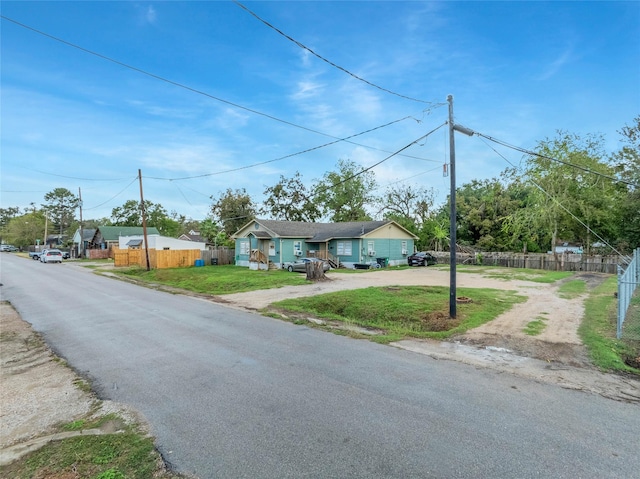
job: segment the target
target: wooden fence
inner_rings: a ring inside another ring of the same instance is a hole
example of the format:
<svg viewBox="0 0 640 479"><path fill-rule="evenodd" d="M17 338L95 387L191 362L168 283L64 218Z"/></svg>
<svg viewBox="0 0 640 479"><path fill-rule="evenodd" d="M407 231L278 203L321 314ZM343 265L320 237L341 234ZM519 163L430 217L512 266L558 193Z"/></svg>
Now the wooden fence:
<svg viewBox="0 0 640 479"><path fill-rule="evenodd" d="M191 250L163 250L149 249L149 264L151 269L161 269L194 266L196 260L201 260L201 251L197 249ZM114 266L132 266L136 265L145 268L147 265L145 249L121 249L113 247Z"/></svg>
<svg viewBox="0 0 640 479"><path fill-rule="evenodd" d="M196 260L203 260L204 265L222 265L234 263L234 254L235 250L227 248L218 248L211 250L163 250L149 249L149 264L152 269L161 269L194 266ZM146 268L146 254L144 249L120 249L114 246L111 251L114 261L114 266L138 266Z"/></svg>
<svg viewBox="0 0 640 479"><path fill-rule="evenodd" d="M458 252L456 256L456 264L468 264L520 268L539 269L557 271L577 271L594 272L616 274L618 264L622 262L622 258L616 255L612 256L576 254L568 254L530 253L526 254L520 253L488 252L471 254ZM440 263L447 263L449 259L449 252L434 253Z"/></svg>
<svg viewBox="0 0 640 479"><path fill-rule="evenodd" d="M204 262L205 265L211 265L215 264L220 265L224 265L235 264L235 250L227 247L218 247L218 248L201 251L201 258Z"/></svg>

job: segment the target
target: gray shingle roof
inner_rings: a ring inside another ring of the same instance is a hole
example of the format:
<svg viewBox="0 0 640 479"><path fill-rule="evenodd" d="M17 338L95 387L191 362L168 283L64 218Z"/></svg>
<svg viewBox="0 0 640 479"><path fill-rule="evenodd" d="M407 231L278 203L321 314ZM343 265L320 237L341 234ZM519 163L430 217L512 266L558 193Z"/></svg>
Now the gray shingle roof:
<svg viewBox="0 0 640 479"><path fill-rule="evenodd" d="M367 221L332 223L312 223L288 221L270 220L255 219L255 221L271 232L276 237L281 237L306 238L310 242L324 242L336 238L359 238L385 225L390 223L390 221ZM255 231L256 236L263 237L263 233Z"/></svg>

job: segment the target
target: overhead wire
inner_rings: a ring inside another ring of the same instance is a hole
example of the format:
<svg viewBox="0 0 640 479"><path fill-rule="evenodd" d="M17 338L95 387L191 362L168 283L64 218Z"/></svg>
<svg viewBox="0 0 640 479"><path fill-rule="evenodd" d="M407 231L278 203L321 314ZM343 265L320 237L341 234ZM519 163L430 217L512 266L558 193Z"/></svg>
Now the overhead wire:
<svg viewBox="0 0 640 479"><path fill-rule="evenodd" d="M583 171L592 174L620 183L633 187L640 188L640 185L618 178L595 171L588 168L555 158L548 156L510 144L479 132L474 131L475 134L488 140L514 150L528 155L533 156L563 164Z"/></svg>
<svg viewBox="0 0 640 479"><path fill-rule="evenodd" d="M331 138L337 139L338 137L276 117L272 115L226 100L203 91L169 79L123 62L65 40L20 22L4 15L0 15L1 18L33 32L46 37L63 44L99 58L139 73L169 84L186 90L251 113L303 130ZM428 110L437 108L445 104L433 104Z"/></svg>
<svg viewBox="0 0 640 479"><path fill-rule="evenodd" d="M549 193L541 186L531 178L525 179L532 184L550 199L558 206L571 216L575 220L584 227L599 240L608 246L616 253L623 258L626 257L606 240L602 237L567 208L557 199ZM517 170L521 169L514 164L503 155L485 141L482 139L481 141L489 148L493 150L500 157Z"/></svg>
<svg viewBox="0 0 640 479"><path fill-rule="evenodd" d="M317 189L309 196L311 197L315 196L323 192L341 185L355 178L376 167L405 150L414 145L418 143L432 134L447 124L446 121L426 134L413 141L395 152L370 166L338 182L324 188L318 191Z"/></svg>
<svg viewBox="0 0 640 479"><path fill-rule="evenodd" d="M433 105L444 105L444 103L440 104L415 98L401 94L380 86L361 77L342 67L322 56L299 41L293 38L262 18L243 4L236 0L233 0L235 4L247 12L265 25L275 31L282 36L326 63L337 69L358 80L375 88L398 97L416 102Z"/></svg>
<svg viewBox="0 0 640 479"><path fill-rule="evenodd" d="M91 210L96 209L103 206L116 198L126 190L134 183L140 179L137 175L128 185L115 195L101 204L88 208L83 208L84 211L88 211Z"/></svg>
<svg viewBox="0 0 640 479"><path fill-rule="evenodd" d="M320 149L343 141L368 148L371 148L371 147L348 141L350 139L391 125L414 117L408 116L403 118L354 134L344 138L339 138L334 141L313 147L283 156L269 160L239 167L216 172L191 176L174 178L146 177L150 179L173 181L178 181L213 176L221 174L233 172L251 168L279 161L306 153ZM372 147L373 150L382 151L386 153L391 153L391 152ZM423 161L436 161L427 159L411 157Z"/></svg>

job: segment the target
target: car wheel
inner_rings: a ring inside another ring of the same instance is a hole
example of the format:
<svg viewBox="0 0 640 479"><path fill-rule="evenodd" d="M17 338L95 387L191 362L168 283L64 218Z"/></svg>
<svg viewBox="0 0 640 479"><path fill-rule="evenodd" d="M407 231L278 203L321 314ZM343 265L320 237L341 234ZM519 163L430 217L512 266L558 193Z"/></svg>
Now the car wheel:
<svg viewBox="0 0 640 479"><path fill-rule="evenodd" d="M293 268L291 265L287 267L287 269L289 272L293 272Z"/></svg>

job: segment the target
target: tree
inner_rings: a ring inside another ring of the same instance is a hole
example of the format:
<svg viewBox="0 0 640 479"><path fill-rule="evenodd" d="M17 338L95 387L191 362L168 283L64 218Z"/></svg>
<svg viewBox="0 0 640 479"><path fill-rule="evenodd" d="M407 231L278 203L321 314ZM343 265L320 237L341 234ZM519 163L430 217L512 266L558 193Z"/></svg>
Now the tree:
<svg viewBox="0 0 640 479"><path fill-rule="evenodd" d="M371 171L362 172L352 160L338 160L338 171L326 172L315 191L316 201L324 207L323 215L329 215L330 221L337 222L367 221L372 220L366 208L375 205L376 199L372 192L376 187L375 174Z"/></svg>
<svg viewBox="0 0 640 479"><path fill-rule="evenodd" d="M75 219L75 211L79 204L79 198L66 188L56 188L44 196L45 202L42 206L47 212L49 218L58 229L61 237Z"/></svg>
<svg viewBox="0 0 640 479"><path fill-rule="evenodd" d="M632 184L623 184L623 197L619 206L621 226L620 231L620 246L626 250L640 247L640 115L634 119L633 125L623 127L619 132L624 146L612 156L619 176L624 181Z"/></svg>
<svg viewBox="0 0 640 479"><path fill-rule="evenodd" d="M402 185L394 188L388 187L382 199L382 213L384 218L389 219L404 219L408 224L412 224L415 228L419 228L429 219L434 202L434 198L435 194L433 188L429 189L423 188L416 188L409 185Z"/></svg>
<svg viewBox="0 0 640 479"><path fill-rule="evenodd" d="M175 237L179 236L182 227L180 223L169 216L165 208L160 204L145 200L144 203L146 215L146 223L148 227L155 227L163 236ZM134 200L128 200L121 206L112 209L112 214L111 219L114 226L142 226L142 210L138 201Z"/></svg>
<svg viewBox="0 0 640 479"><path fill-rule="evenodd" d="M513 197L509 188L497 178L482 180L473 180L459 188L456 193L456 204L458 233L457 237L459 242L473 245L483 250L503 251L511 249L511 238L505 232L503 227L505 218L511 214L517 209L518 203L517 199Z"/></svg>
<svg viewBox="0 0 640 479"><path fill-rule="evenodd" d="M45 217L43 212L32 212L19 216L10 219L6 226L3 229L3 239L8 243L10 243L20 248L25 248L43 241L45 226Z"/></svg>
<svg viewBox="0 0 640 479"><path fill-rule="evenodd" d="M280 180L276 185L265 188L264 195L266 196L264 212L275 219L291 221L316 222L322 215L321 209L303 183L300 173L296 171L293 177L288 179L281 175Z"/></svg>
<svg viewBox="0 0 640 479"><path fill-rule="evenodd" d="M553 249L559 238L570 240L581 240L588 246L593 240L592 230L600 236L608 234L615 229L616 219L614 212L618 197L615 182L606 176L613 177L614 171L603 152L603 138L598 135L588 135L583 138L577 135L559 131L555 139L541 141L536 149L536 154L528 156L522 177L534 186L528 193L524 207L517 210L509 219L510 230L521 234L526 231L534 232L547 231L541 236L551 238L546 246ZM512 170L515 181L521 175L518 171Z"/></svg>
<svg viewBox="0 0 640 479"><path fill-rule="evenodd" d="M217 198L211 206L212 216L222 225L225 232L229 237L233 235L242 226L256 217L256 208L252 199L244 188L233 191L230 187ZM212 195L211 199L214 199Z"/></svg>

